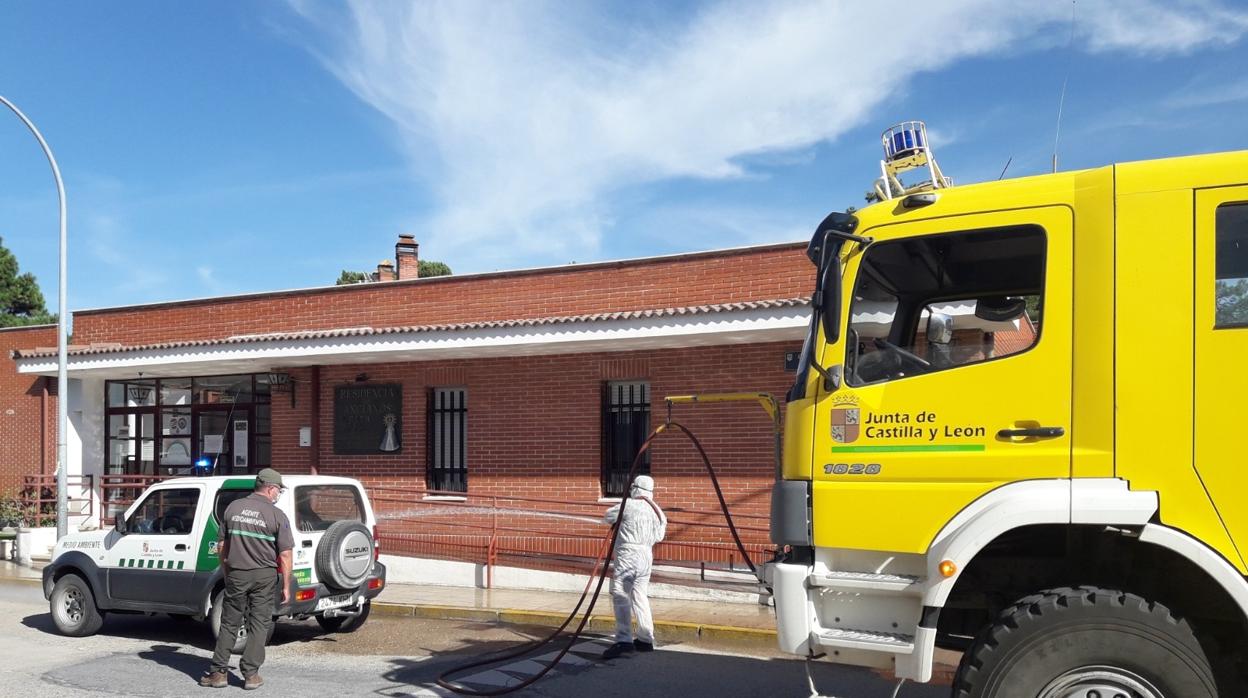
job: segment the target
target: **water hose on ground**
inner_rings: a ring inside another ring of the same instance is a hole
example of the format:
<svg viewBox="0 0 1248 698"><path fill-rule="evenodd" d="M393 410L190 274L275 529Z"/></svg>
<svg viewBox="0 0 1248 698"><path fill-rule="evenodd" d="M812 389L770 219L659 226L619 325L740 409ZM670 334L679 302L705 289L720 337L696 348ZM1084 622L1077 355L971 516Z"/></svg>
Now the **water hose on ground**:
<svg viewBox="0 0 1248 698"><path fill-rule="evenodd" d="M613 524L594 564L584 590L573 610L560 626L547 636L500 655L452 667L438 676L436 681L438 685L461 695L487 697L507 695L532 685L554 669L580 639L588 622L607 576L607 562L612 559L634 480L643 457L658 436L668 429L675 429L684 434L694 446L702 460L711 481L735 544L752 573L762 584L766 584L742 543L710 459L700 442L692 432L681 424L671 421L669 412L669 420L651 432L639 450L630 467L627 486L620 503L620 515ZM528 655L555 642L577 617L588 597L589 603L580 621L558 654L539 672L515 685L497 689L480 690L457 683L450 678L483 666L491 666ZM594 591L590 597L590 586Z"/></svg>

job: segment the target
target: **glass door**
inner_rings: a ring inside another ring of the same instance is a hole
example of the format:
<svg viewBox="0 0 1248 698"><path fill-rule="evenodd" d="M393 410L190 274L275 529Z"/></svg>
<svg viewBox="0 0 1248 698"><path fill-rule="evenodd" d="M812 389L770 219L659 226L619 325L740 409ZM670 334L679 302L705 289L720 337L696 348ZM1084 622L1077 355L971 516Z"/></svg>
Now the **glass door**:
<svg viewBox="0 0 1248 698"><path fill-rule="evenodd" d="M199 474L224 475L249 472L252 461L250 434L252 430L251 407L234 406L208 407L198 407L196 421L195 458Z"/></svg>

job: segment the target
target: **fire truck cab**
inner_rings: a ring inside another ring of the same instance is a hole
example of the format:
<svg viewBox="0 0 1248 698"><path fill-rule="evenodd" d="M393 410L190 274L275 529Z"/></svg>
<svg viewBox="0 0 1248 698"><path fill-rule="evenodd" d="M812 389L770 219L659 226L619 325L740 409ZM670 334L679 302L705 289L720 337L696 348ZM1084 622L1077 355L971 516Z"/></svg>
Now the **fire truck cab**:
<svg viewBox="0 0 1248 698"><path fill-rule="evenodd" d="M937 647L963 651L954 696L1245 696L1238 662L1248 636L1248 568L1240 551L1248 546L1248 433L1241 404L1248 384L1248 152L1199 155L953 187L934 164L921 122L909 122L884 133L885 159L870 207L827 216L811 240L809 255L818 268L812 323L786 409L782 474L773 491L772 538L789 552L767 569L774 589L780 644L790 653L895 670L898 677L927 682ZM927 175L919 185L903 185L899 174L912 169Z"/></svg>

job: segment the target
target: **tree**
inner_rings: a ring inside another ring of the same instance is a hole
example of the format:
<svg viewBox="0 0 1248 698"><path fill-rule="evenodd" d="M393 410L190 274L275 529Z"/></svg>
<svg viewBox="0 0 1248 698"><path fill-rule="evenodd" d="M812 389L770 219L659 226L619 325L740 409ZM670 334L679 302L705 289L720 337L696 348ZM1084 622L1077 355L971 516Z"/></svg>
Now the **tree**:
<svg viewBox="0 0 1248 698"><path fill-rule="evenodd" d="M438 261L422 260L418 262L418 269L419 277L422 278L452 275L452 270L447 264Z"/></svg>
<svg viewBox="0 0 1248 698"><path fill-rule="evenodd" d="M335 285L347 285L361 283L366 283L370 281L370 275L366 272L342 270L340 276L337 280Z"/></svg>
<svg viewBox="0 0 1248 698"><path fill-rule="evenodd" d="M17 259L0 238L0 327L11 327L55 322L56 318L47 311L44 297L33 274L29 272L21 274Z"/></svg>

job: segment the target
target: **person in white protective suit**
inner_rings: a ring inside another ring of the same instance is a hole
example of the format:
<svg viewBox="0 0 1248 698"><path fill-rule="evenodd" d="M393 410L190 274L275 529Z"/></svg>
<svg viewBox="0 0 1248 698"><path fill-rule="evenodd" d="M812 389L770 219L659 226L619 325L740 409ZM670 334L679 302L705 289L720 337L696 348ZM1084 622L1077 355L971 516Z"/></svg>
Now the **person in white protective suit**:
<svg viewBox="0 0 1248 698"><path fill-rule="evenodd" d="M654 649L654 628L647 593L653 559L653 546L665 538L667 519L653 499L654 481L650 476L639 475L634 480L620 526L619 536L614 554L613 575L610 588L616 621L615 643L603 653L604 659L612 659L635 651L649 652ZM621 514L618 504L606 512L604 519L608 524L614 524ZM633 615L638 623L635 637L632 628Z"/></svg>

